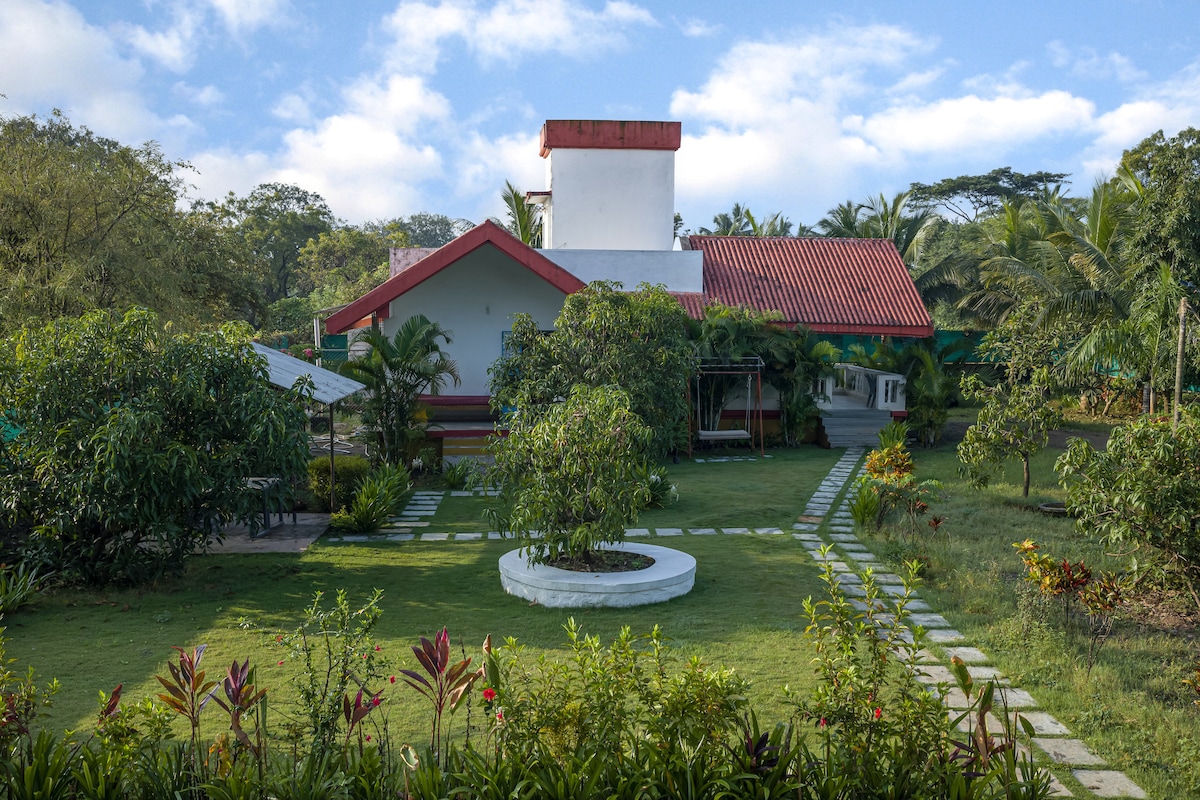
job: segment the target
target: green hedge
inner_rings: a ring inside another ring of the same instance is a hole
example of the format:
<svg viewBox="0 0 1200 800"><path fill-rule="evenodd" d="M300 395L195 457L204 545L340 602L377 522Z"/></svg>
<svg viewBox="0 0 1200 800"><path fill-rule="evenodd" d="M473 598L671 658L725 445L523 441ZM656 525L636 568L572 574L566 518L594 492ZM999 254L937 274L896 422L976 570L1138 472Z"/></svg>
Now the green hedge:
<svg viewBox="0 0 1200 800"><path fill-rule="evenodd" d="M335 489L334 507L330 508L330 459L324 456L311 460L308 465L308 486L313 495L317 508L323 511L337 511L345 509L352 500L355 492L371 469L370 463L364 457L349 455L338 455L334 457Z"/></svg>

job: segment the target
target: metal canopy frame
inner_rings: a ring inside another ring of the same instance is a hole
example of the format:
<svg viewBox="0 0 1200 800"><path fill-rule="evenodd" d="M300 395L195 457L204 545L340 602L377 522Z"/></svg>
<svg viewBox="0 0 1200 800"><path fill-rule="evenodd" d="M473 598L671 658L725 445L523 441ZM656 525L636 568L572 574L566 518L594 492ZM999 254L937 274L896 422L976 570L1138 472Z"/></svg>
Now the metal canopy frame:
<svg viewBox="0 0 1200 800"><path fill-rule="evenodd" d="M716 375L745 375L755 386L755 405L754 414L751 413L749 392L746 398L748 423L753 423L757 417L758 446L761 456L765 456L762 391L762 372L765 364L759 356L750 356L736 359L698 359L695 365L696 398L693 397L690 381L688 387L689 405L699 402L699 386L702 377ZM693 449L693 432L704 441L703 431L699 427L701 421L696 420L696 428L692 429L692 414L689 414L688 458L692 457ZM754 450L754 425L748 424L746 433L749 439L750 451ZM717 436L706 439L710 441L727 441L741 436Z"/></svg>

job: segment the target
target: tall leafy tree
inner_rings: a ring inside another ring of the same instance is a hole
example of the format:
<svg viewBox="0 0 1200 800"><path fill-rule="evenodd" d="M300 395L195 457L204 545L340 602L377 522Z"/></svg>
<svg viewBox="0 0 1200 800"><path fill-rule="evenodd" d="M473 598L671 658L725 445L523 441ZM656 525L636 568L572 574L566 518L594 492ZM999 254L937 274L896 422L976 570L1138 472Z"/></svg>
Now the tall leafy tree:
<svg viewBox="0 0 1200 800"><path fill-rule="evenodd" d="M421 212L405 218L397 218L396 222L402 231L407 235L412 247L427 248L437 248L443 246L467 231L472 227L472 223L464 219L456 219L440 214Z"/></svg>
<svg viewBox="0 0 1200 800"><path fill-rule="evenodd" d="M943 179L933 184L913 183L910 187L911 200L915 206L943 209L952 217L968 223L996 213L1003 203L1019 198L1032 199L1066 180L1069 174L1040 171L1027 175L1013 171L1010 167L1002 167L983 175L967 175Z"/></svg>
<svg viewBox="0 0 1200 800"><path fill-rule="evenodd" d="M1188 127L1169 139L1160 130L1123 155L1121 164L1143 189L1142 201L1139 205L1128 245L1130 258L1142 273L1152 273L1160 263L1165 263L1176 280L1200 284L1200 130Z"/></svg>
<svg viewBox="0 0 1200 800"><path fill-rule="evenodd" d="M1051 401L1059 386L1052 368L1072 342L1078 332L1066 327L1038 325L1036 303L1026 303L1016 310L1001 327L986 336L980 348L982 357L1004 364L1004 378L991 386L976 374L964 375L960 384L964 396L984 402L976 422L968 428L958 448L961 472L976 487L986 486L992 474L1006 461L1019 458L1023 466L1023 496L1028 496L1030 484L1030 458L1047 445L1049 432L1061 422L1062 413Z"/></svg>
<svg viewBox="0 0 1200 800"><path fill-rule="evenodd" d="M545 335L528 315L517 315L505 354L491 369L494 402L500 406L515 407L528 414L538 414L575 386L618 386L628 395L630 408L654 431L648 454L657 457L686 444L687 382L691 373L691 353L686 336L687 316L681 305L662 287L643 284L632 292L622 291L619 283L598 281L567 297L552 332Z"/></svg>
<svg viewBox="0 0 1200 800"><path fill-rule="evenodd" d="M209 217L176 210L181 182L177 172L188 165L168 160L154 142L134 148L97 135L56 112L47 118L29 117L0 118L0 300L0 332L92 309L122 309L134 304L155 308L167 319L191 325L227 317L247 300L244 264L224 234Z"/></svg>
<svg viewBox="0 0 1200 800"><path fill-rule="evenodd" d="M300 253L309 241L331 231L335 221L332 213L321 196L290 184L267 183L259 185L243 199L231 194L221 203L211 205L211 210L233 228L241 239L259 276L265 301L267 305L296 294L306 294L312 287L304 283L300 269Z"/></svg>
<svg viewBox="0 0 1200 800"><path fill-rule="evenodd" d="M380 221L360 225L340 225L308 241L299 253L299 268L305 283L313 287L309 297L314 310L349 302L376 287L389 277L389 252L392 247L408 247L409 238L395 222Z"/></svg>
<svg viewBox="0 0 1200 800"><path fill-rule="evenodd" d="M932 213L925 209L913 210L909 207L910 192L902 192L889 201L883 194L870 198L864 203L845 202L833 208L817 223L816 228L822 236L833 238L880 238L893 240L901 256L910 267L917 262L922 242L934 220Z"/></svg>
<svg viewBox="0 0 1200 800"><path fill-rule="evenodd" d="M409 445L424 436L424 427L417 418L421 394L439 395L449 380L457 386L460 381L457 365L441 348L441 343L451 344L451 333L419 313L405 320L392 338L373 328L357 339L370 347L365 356L345 362L339 369L341 373L366 385L368 392L363 416L364 422L374 433L380 457L389 463L402 463L406 459Z"/></svg>
<svg viewBox="0 0 1200 800"><path fill-rule="evenodd" d="M195 552L219 537L220 526L232 520L249 520L262 510L262 499L246 487L250 476L281 476L286 480L303 472L307 457L302 388L281 392L268 384L264 365L248 346L247 331L234 327L196 335L171 334L150 311L133 310L120 317L99 311L17 334L0 346L0 394L17 437L0 444L0 531L6 558L21 557L87 583L139 583L180 571Z"/></svg>
<svg viewBox="0 0 1200 800"><path fill-rule="evenodd" d="M791 235L794 225L779 211L759 219L749 209L736 202L730 212L724 212L713 216L713 228L700 228L698 232L702 235L727 236L746 236L759 238L772 237L782 237ZM682 221L677 220L676 230Z"/></svg>

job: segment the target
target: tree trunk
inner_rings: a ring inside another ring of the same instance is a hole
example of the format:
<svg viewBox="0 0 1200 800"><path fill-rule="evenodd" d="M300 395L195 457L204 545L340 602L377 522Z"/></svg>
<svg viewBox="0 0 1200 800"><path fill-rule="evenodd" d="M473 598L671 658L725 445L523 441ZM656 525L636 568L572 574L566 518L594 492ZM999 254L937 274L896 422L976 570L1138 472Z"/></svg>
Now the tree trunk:
<svg viewBox="0 0 1200 800"><path fill-rule="evenodd" d="M1023 487L1023 497L1026 498L1029 496L1030 482L1030 454L1022 452L1024 480Z"/></svg>

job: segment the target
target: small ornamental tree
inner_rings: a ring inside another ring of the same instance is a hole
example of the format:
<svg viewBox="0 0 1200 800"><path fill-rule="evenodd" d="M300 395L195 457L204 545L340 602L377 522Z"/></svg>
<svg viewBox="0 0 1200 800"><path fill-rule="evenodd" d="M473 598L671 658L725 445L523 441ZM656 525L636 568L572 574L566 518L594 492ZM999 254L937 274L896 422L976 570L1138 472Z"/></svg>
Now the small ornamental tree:
<svg viewBox="0 0 1200 800"><path fill-rule="evenodd" d="M1200 412L1191 407L1183 410L1177 432L1173 432L1170 420L1144 417L1113 430L1105 450L1099 451L1082 439L1072 439L1066 452L1057 460L1056 468L1067 491L1067 508L1075 516L1078 529L1098 535L1107 546L1119 549L1150 547L1162 554L1176 571L1184 577L1194 600L1200 608L1200 462Z"/></svg>
<svg viewBox="0 0 1200 800"><path fill-rule="evenodd" d="M976 423L969 427L958 447L961 474L977 489L986 486L994 472L1006 461L1019 458L1023 465L1023 496L1028 497L1030 485L1030 458L1047 445L1050 431L1062 422L1062 411L1049 401L1056 385L1051 368L1068 343L1070 333L1061 326L1038 325L1033 307L1025 306L1012 314L1001 327L985 336L980 351L983 357L1005 364L1005 379L990 386L975 374L963 375L960 388L965 397L983 402Z"/></svg>
<svg viewBox="0 0 1200 800"><path fill-rule="evenodd" d="M499 511L491 512L494 523L515 534L520 545L526 549L531 564L555 562L584 567L593 563L593 552L602 543L622 543L626 525L636 522L638 510L647 504L649 489L636 477L654 432L631 410L628 396L616 386L594 387L576 385L563 402L554 404L537 416L520 411L508 416L509 435L493 440L495 463L492 476L503 488Z"/></svg>
<svg viewBox="0 0 1200 800"><path fill-rule="evenodd" d="M529 315L517 314L506 348L506 355L492 367L492 393L497 407L517 407L530 414L568 394L572 386L619 386L628 396L629 406L654 432L645 452L658 458L686 444L688 411L687 390L693 360L686 334L688 319L682 305L661 286L642 284L634 291L622 291L619 283L597 281L568 296L551 332L545 334Z"/></svg>
<svg viewBox="0 0 1200 800"><path fill-rule="evenodd" d="M182 569L188 557L219 536L221 525L234 520L249 520L262 510L261 496L247 488L248 477L302 475L307 459L302 391L278 391L267 382L265 362L249 348L246 335L235 328L192 336L165 332L152 312L137 309L117 318L101 311L18 334L0 345L0 393L7 422L16 433L0 449L0 558L24 558L71 578L97 584L142 582Z"/></svg>

